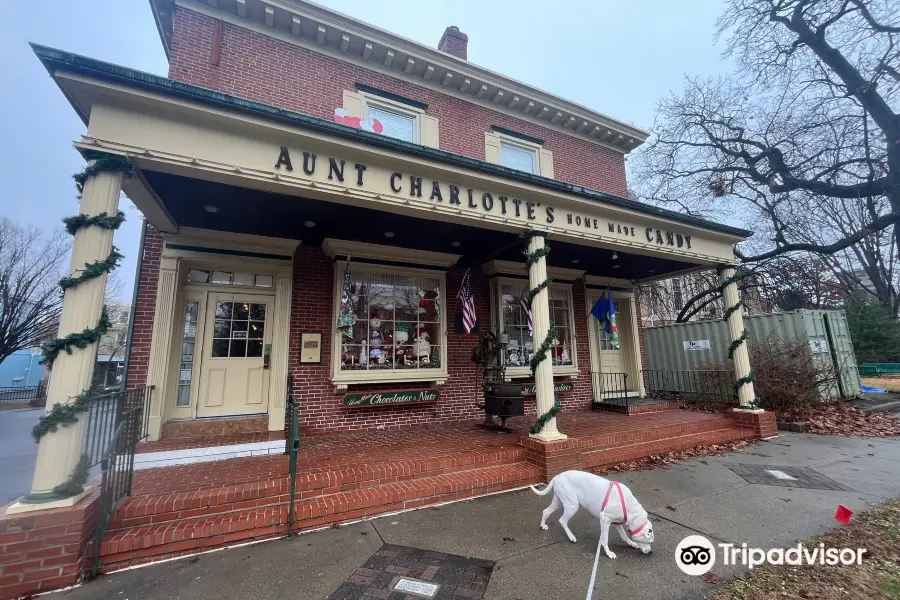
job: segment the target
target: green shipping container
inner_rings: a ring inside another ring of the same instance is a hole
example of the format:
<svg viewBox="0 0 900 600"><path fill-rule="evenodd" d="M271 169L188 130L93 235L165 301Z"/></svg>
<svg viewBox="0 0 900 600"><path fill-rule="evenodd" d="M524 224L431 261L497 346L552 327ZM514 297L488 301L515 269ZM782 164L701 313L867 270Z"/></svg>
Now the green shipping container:
<svg viewBox="0 0 900 600"><path fill-rule="evenodd" d="M833 397L852 398L861 394L861 382L844 310L802 310L744 317L744 323L750 334L750 341L771 336L777 339L798 340L808 343L814 357L830 365L840 376L838 382L828 394ZM644 341L648 371L687 371L698 370L711 363L726 361L730 342L727 324L721 320L714 320L650 327L644 329Z"/></svg>

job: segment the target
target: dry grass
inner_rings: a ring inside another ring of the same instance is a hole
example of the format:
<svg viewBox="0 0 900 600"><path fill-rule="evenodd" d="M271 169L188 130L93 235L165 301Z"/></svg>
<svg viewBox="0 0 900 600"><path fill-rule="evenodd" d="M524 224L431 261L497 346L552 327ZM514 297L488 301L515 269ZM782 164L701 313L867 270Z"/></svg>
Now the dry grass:
<svg viewBox="0 0 900 600"><path fill-rule="evenodd" d="M883 388L890 392L895 392L900 393L900 378L892 377L884 377L880 378L874 377L863 377L861 380L863 385L874 387Z"/></svg>
<svg viewBox="0 0 900 600"><path fill-rule="evenodd" d="M17 409L28 408L30 407L28 403L24 402L25 403L0 403L0 411Z"/></svg>
<svg viewBox="0 0 900 600"><path fill-rule="evenodd" d="M845 526L822 537L809 540L810 548L822 543L831 548L863 548L867 550L861 566L779 566L759 568L722 586L707 600L757 600L791 598L826 600L848 599L885 600L900 598L900 500L892 500L854 519L849 526Z"/></svg>

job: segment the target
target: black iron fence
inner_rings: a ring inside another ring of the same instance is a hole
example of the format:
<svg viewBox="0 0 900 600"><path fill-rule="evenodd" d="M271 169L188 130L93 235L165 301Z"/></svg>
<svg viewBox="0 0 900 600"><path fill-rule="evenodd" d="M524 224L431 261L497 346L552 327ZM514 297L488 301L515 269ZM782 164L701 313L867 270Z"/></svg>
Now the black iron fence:
<svg viewBox="0 0 900 600"><path fill-rule="evenodd" d="M99 462L101 469L101 477L98 519L94 542L91 574L97 576L100 566L100 544L120 500L131 493L134 465L134 459L137 443L146 437L153 390L153 386L105 392L92 405L86 422L85 452L93 467Z"/></svg>
<svg viewBox="0 0 900 600"><path fill-rule="evenodd" d="M629 407L628 384L628 374L610 372L600 373L592 372L592 381L594 393L594 408L627 413Z"/></svg>
<svg viewBox="0 0 900 600"><path fill-rule="evenodd" d="M43 405L46 401L46 387L44 382L36 386L0 387L0 403L5 404L13 404L28 403L34 406Z"/></svg>
<svg viewBox="0 0 900 600"><path fill-rule="evenodd" d="M295 517L295 503L297 467L300 439L299 405L295 403L291 403L289 410L290 427L288 431L287 441L289 458L289 483L290 487L287 537L293 536Z"/></svg>
<svg viewBox="0 0 900 600"><path fill-rule="evenodd" d="M685 406L711 410L731 407L737 405L737 398L734 386L734 372L729 370L649 370L645 372L647 377L647 396L651 398L680 403Z"/></svg>

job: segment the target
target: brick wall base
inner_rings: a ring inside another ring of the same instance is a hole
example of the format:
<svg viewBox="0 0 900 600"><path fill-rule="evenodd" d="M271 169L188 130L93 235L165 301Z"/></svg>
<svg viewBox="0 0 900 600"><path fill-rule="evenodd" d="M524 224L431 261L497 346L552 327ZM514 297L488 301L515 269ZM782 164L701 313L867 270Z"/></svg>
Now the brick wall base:
<svg viewBox="0 0 900 600"><path fill-rule="evenodd" d="M725 412L725 416L734 420L738 426L743 428L752 429L759 438L764 440L777 437L777 430L776 413L769 411L763 411L753 412L736 409Z"/></svg>
<svg viewBox="0 0 900 600"><path fill-rule="evenodd" d="M0 600L22 597L75 584L81 579L86 557L85 548L92 542L98 516L99 492L95 487L94 492L73 507L7 515L5 507L0 509Z"/></svg>

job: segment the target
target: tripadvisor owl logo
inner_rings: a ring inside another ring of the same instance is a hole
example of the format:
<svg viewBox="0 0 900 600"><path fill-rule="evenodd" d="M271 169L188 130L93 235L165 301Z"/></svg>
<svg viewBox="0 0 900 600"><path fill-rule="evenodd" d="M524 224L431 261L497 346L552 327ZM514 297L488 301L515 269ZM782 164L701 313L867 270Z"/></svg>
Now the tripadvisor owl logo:
<svg viewBox="0 0 900 600"><path fill-rule="evenodd" d="M824 543L809 546L802 544L789 548L776 548L768 550L750 547L746 544L718 543L718 553L722 566L742 565L751 569L765 564L774 565L821 565L825 566L850 565L860 565L867 550L860 548L826 548ZM716 563L717 550L714 544L704 536L690 535L683 539L677 546L675 552L676 565L687 575L698 576L710 571Z"/></svg>

